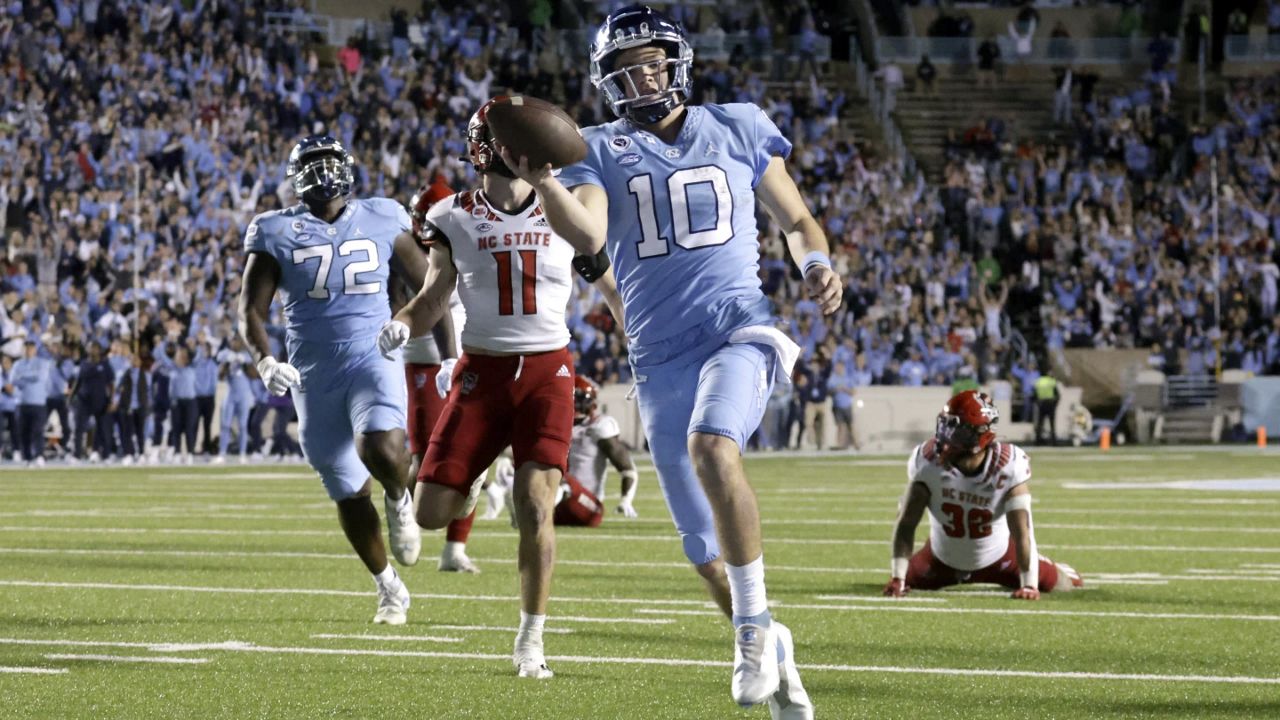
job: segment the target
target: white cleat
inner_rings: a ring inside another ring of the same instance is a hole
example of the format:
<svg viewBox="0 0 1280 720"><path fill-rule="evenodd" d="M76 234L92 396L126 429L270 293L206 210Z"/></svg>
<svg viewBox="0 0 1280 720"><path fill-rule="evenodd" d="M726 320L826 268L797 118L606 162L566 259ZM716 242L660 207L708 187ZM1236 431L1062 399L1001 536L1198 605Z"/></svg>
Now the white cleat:
<svg viewBox="0 0 1280 720"><path fill-rule="evenodd" d="M46 462L43 456L37 456L34 462L35 463L35 467L39 468L43 468L45 466Z"/></svg>
<svg viewBox="0 0 1280 720"><path fill-rule="evenodd" d="M735 650L731 689L733 700L741 706L749 707L766 702L779 689L780 683L779 665L776 652L776 634L772 624L768 627L751 624L744 624L735 628Z"/></svg>
<svg viewBox="0 0 1280 720"><path fill-rule="evenodd" d="M226 464L227 460L225 455L219 454L213 458L210 462L211 465L222 465Z"/></svg>
<svg viewBox="0 0 1280 720"><path fill-rule="evenodd" d="M780 681L778 690L769 698L768 704L772 720L813 720L814 716L813 706L801 682L794 658L794 645L790 629L774 620L772 624L777 639L778 659Z"/></svg>
<svg viewBox="0 0 1280 720"><path fill-rule="evenodd" d="M238 463L241 465L247 465L249 462L249 457L241 453L238 457Z"/></svg>
<svg viewBox="0 0 1280 720"><path fill-rule="evenodd" d="M465 551L449 552L447 548L442 554L438 566L438 570L442 572L453 572L473 574L479 574L482 570L466 555Z"/></svg>
<svg viewBox="0 0 1280 720"><path fill-rule="evenodd" d="M517 633L513 658L513 663L517 670L518 678L549 679L555 675L547 666L541 640L532 640Z"/></svg>
<svg viewBox="0 0 1280 720"><path fill-rule="evenodd" d="M397 582L394 586L386 588L378 588L379 606L373 620L373 624L404 625L407 621L407 611L411 603L411 598L403 582Z"/></svg>
<svg viewBox="0 0 1280 720"><path fill-rule="evenodd" d="M417 563L421 548L421 532L416 520L411 496L405 491L398 502L387 495L384 495L384 506L386 510L389 540L394 557L402 566L411 566Z"/></svg>

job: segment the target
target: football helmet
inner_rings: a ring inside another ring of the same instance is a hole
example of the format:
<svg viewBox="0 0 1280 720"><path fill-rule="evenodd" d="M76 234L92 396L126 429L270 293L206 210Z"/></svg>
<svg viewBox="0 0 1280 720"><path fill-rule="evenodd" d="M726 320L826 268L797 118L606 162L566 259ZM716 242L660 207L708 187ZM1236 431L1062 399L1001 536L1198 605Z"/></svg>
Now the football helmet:
<svg viewBox="0 0 1280 720"><path fill-rule="evenodd" d="M683 26L672 18L647 6L631 4L609 15L597 31L590 47L590 77L593 84L604 96L614 114L641 124L653 124L663 119L689 98L692 84L691 73L693 50ZM661 62L667 74L667 88L651 93L640 93L630 73L644 69L644 65L616 67L616 57L622 50L654 44L662 49L667 57Z"/></svg>
<svg viewBox="0 0 1280 720"><path fill-rule="evenodd" d="M436 203L455 193L439 176L432 183L421 188L411 198L409 212L412 224L412 233L416 240L423 244L430 244L436 231L434 227L426 218L427 213Z"/></svg>
<svg viewBox="0 0 1280 720"><path fill-rule="evenodd" d="M467 141L468 159L478 172L493 172L513 179L515 176L502 159L494 143L494 137L489 126L487 112L497 102L507 99L505 95L496 96L485 103L473 114L468 123L466 134Z"/></svg>
<svg viewBox="0 0 1280 720"><path fill-rule="evenodd" d="M598 396L598 388L593 381L581 375L575 375L574 402L575 417L574 415L574 424L581 424L585 422L595 413Z"/></svg>
<svg viewBox="0 0 1280 720"><path fill-rule="evenodd" d="M987 394L968 389L953 396L938 415L935 436L940 455L949 462L970 454L982 453L995 439L996 435L993 428L999 419L999 412Z"/></svg>
<svg viewBox="0 0 1280 720"><path fill-rule="evenodd" d="M325 202L350 194L354 181L354 160L339 140L329 135L311 135L298 142L290 153L286 168L286 174L297 197L309 204Z"/></svg>

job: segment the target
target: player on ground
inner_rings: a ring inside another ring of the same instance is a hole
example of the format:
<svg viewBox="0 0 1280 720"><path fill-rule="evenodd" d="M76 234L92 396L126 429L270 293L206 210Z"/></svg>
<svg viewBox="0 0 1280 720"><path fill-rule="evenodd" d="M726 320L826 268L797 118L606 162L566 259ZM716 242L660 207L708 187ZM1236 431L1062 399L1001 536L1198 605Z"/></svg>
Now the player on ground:
<svg viewBox="0 0 1280 720"><path fill-rule="evenodd" d="M303 452L337 505L340 523L354 550L374 577L380 600L374 623L404 624L411 598L395 570L388 564L375 507L370 500L371 475L384 487L390 545L401 565L415 564L421 546L407 487L408 459L405 452L405 385L400 363L389 362L378 353L377 330L389 317L388 276L393 262L416 288L426 273L426 263L409 232L410 220L400 204L388 199L350 199L354 162L339 141L326 135L303 138L291 151L286 171L300 204L257 216L248 226L245 239L247 258L239 307L239 326L264 384L276 396L293 390ZM287 324L287 363L272 357L266 326L276 289L281 291Z"/></svg>
<svg viewBox="0 0 1280 720"><path fill-rule="evenodd" d="M623 301L642 419L666 500L685 545L683 549L735 626L735 656L730 695L742 706L768 702L774 717L807 718L814 712L796 674L790 630L771 620L767 602L758 507L741 462L741 449L759 423L775 377L788 377L799 348L771 327L770 304L759 288L756 201L761 202L787 238L791 255L799 261L807 288L828 315L841 304L841 282L830 267L825 236L805 205L784 164L792 146L757 106L746 104L687 106L693 52L682 26L649 7L629 6L608 16L591 45L591 78L620 120L583 130L587 159L554 175L549 167L529 168L525 159L502 155L537 191L553 228L585 255L607 246Z"/></svg>
<svg viewBox="0 0 1280 720"><path fill-rule="evenodd" d="M556 491L566 467L573 420L573 360L567 348L570 338L565 319L574 267L588 280L611 286L612 278L603 254L575 260L573 247L552 232L530 185L516 178L495 153L486 114L494 99L479 108L467 127L469 157L482 178L482 189L459 193L436 204L425 219L435 230L427 279L420 293L384 327L378 342L385 353L401 345L408 337L420 334L445 312L456 285L468 318L462 333L463 354L449 380L452 388L419 473L415 501L418 523L433 530L472 513L481 487L481 474L510 443L516 468L514 499L520 527L519 565L523 611L512 657L520 677L550 678L541 641L555 550L552 511Z"/></svg>
<svg viewBox="0 0 1280 720"><path fill-rule="evenodd" d="M603 519L606 481L610 463L621 476L621 496L615 512L629 518L639 517L633 506L639 476L627 447L621 442L619 425L611 415L597 413L598 388L590 379L578 375L575 379L575 411L573 433L569 457L569 471L562 484L562 499L556 505L554 520L557 525L597 527Z"/></svg>
<svg viewBox="0 0 1280 720"><path fill-rule="evenodd" d="M1010 443L995 442L994 426L1000 416L987 395L969 389L952 397L939 415L935 437L914 449L908 464L908 485L894 532L890 580L883 593L900 598L913 589L933 590L961 583L994 583L1013 589L1012 599L1037 600L1043 592L1071 590L1084 584L1073 568L1037 554L1031 518L1030 463L1025 451ZM930 538L919 552L912 555L915 530L926 508L930 515Z"/></svg>
<svg viewBox="0 0 1280 720"><path fill-rule="evenodd" d="M454 366L461 341L457 334L466 322L455 292L451 300L450 312L444 313L438 325L448 325L446 336L453 344L443 348L431 332L405 341L402 352L408 389L408 433L411 456L410 477L416 478L435 426L444 407L447 391L441 390ZM475 517L474 512L469 516L451 521L446 529L446 537L437 570L448 572L480 573L479 567L464 552ZM427 230L431 227L425 220L427 212L436 203L454 194L453 190L440 179L413 195L409 209L413 235L424 253L429 253L433 233Z"/></svg>

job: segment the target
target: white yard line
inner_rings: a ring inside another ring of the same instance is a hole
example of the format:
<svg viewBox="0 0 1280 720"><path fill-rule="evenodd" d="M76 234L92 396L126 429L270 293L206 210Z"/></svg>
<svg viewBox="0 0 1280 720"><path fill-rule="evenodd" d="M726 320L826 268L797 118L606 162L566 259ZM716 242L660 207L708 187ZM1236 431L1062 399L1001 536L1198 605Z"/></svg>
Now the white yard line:
<svg viewBox="0 0 1280 720"><path fill-rule="evenodd" d="M129 663L183 664L203 664L209 661L205 658L194 658L155 656L123 656L103 654L60 654L44 654L45 658L51 660L80 660Z"/></svg>
<svg viewBox="0 0 1280 720"><path fill-rule="evenodd" d="M1129 618L1168 620L1227 620L1280 622L1280 615L1242 614L1154 613L1121 611L1039 610L1004 608L924 607L907 603L890 603L862 605L842 604L813 604L787 601L776 603L777 607L793 610L813 610L911 612L1011 615L1033 615L1074 617ZM76 589L90 589L228 594L260 594L318 596L350 596L367 597L370 592L329 589L297 588L249 588L169 585L0 580L0 586ZM707 607L706 601L679 599L603 597L551 597L552 602L592 604ZM441 594L417 594L418 598L443 600L513 602L518 599L513 596Z"/></svg>
<svg viewBox="0 0 1280 720"><path fill-rule="evenodd" d="M810 672L918 674L968 677L982 676L1121 681L1226 684L1253 684L1280 685L1280 677L1135 673L1120 673L1020 670L972 667L964 668L884 666L828 664L802 664L797 667ZM232 652L279 654L453 659L510 662L507 654L474 653L348 648L278 647L244 644L225 649ZM697 659L568 655L552 655L547 658L550 663L576 663L590 665L628 665L709 668L729 668L732 664L726 661ZM121 656L98 656L86 655L63 657L113 660Z"/></svg>
<svg viewBox="0 0 1280 720"><path fill-rule="evenodd" d="M316 639L343 639L389 641L429 642L440 643L460 643L464 640L460 638L422 635L410 636L362 634L334 634L322 633L310 635Z"/></svg>
<svg viewBox="0 0 1280 720"><path fill-rule="evenodd" d="M429 623L425 625L429 629L489 632L498 632L514 634L519 630L516 626L464 625L434 624ZM544 634L572 634L576 631L571 628L543 627ZM558 619L553 616L552 620Z"/></svg>
<svg viewBox="0 0 1280 720"><path fill-rule="evenodd" d="M64 668L51 668L35 667L13 666L0 666L0 674L28 674L51 675L59 675L69 673L68 669Z"/></svg>
<svg viewBox="0 0 1280 720"><path fill-rule="evenodd" d="M651 625L661 625L672 624L675 620L665 619L654 619L607 617L567 616L553 614L548 617L550 622L585 623L592 624L628 624Z"/></svg>

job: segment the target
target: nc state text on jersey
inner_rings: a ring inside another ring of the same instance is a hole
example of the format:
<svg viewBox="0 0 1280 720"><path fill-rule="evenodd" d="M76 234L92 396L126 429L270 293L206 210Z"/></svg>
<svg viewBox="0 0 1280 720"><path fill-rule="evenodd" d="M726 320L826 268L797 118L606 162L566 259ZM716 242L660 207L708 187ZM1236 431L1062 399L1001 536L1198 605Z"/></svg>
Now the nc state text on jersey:
<svg viewBox="0 0 1280 720"><path fill-rule="evenodd" d="M991 503L991 497L987 496L982 496L963 491L958 491L954 488L948 487L941 488L942 494L945 499L953 499L962 502L981 507L989 507Z"/></svg>
<svg viewBox="0 0 1280 720"><path fill-rule="evenodd" d="M496 235L484 236L477 238L477 248L482 251L499 247L524 246L536 246L549 247L552 239L552 234L548 232L512 232L500 236Z"/></svg>

